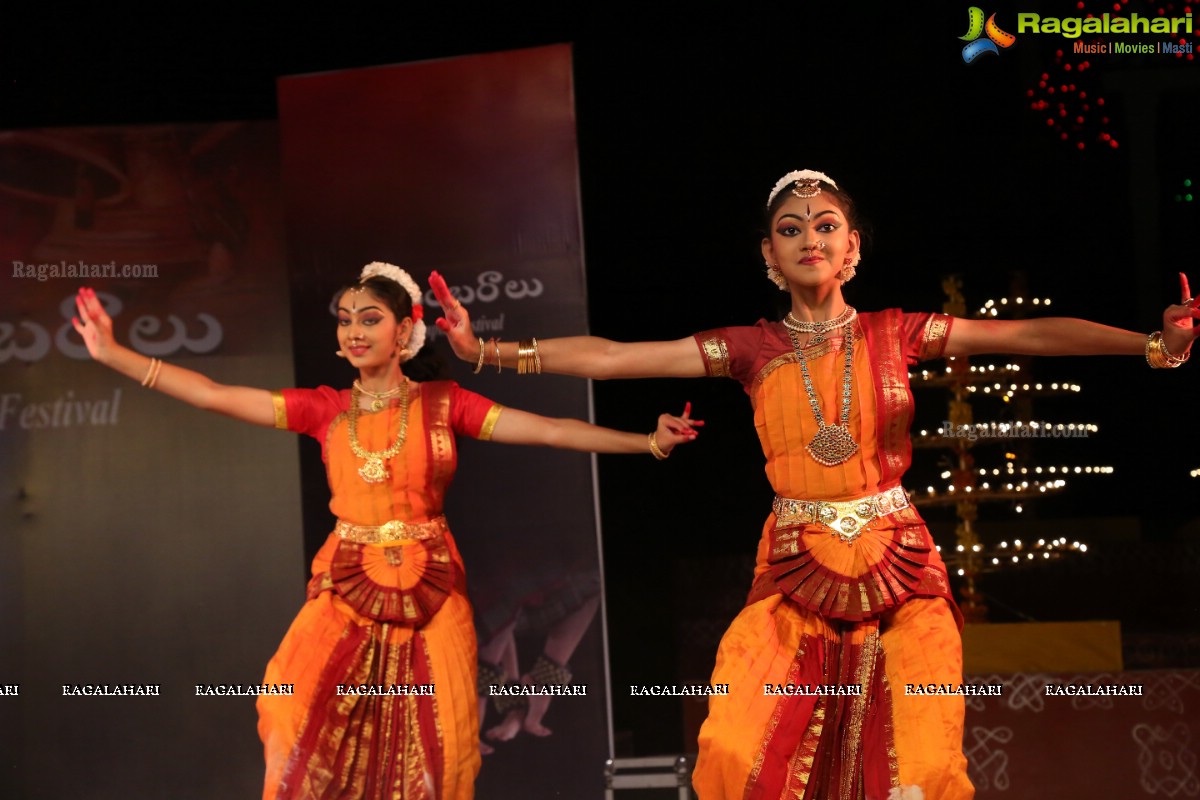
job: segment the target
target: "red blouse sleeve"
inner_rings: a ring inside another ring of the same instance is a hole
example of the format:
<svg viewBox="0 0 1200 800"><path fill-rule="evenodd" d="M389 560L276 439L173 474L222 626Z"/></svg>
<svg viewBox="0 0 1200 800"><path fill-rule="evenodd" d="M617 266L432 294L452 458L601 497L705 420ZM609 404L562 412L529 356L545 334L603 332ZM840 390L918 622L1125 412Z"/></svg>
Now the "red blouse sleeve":
<svg viewBox="0 0 1200 800"><path fill-rule="evenodd" d="M504 407L474 392L465 389L453 382L451 398L451 428L457 434L483 440L490 440L495 425Z"/></svg>
<svg viewBox="0 0 1200 800"><path fill-rule="evenodd" d="M903 313L901 324L905 358L910 365L922 361L941 358L944 353L949 334L954 318L946 314L921 312L919 313Z"/></svg>
<svg viewBox="0 0 1200 800"><path fill-rule="evenodd" d="M760 366L761 355L764 351L764 339L768 330L768 323L760 320L756 325L720 328L695 334L694 338L704 360L706 372L709 377L731 377L745 385L751 383Z"/></svg>
<svg viewBox="0 0 1200 800"><path fill-rule="evenodd" d="M283 389L272 393L275 410L275 427L311 436L323 442L326 429L337 414L344 410L344 404L339 392L329 386L323 386L316 389Z"/></svg>

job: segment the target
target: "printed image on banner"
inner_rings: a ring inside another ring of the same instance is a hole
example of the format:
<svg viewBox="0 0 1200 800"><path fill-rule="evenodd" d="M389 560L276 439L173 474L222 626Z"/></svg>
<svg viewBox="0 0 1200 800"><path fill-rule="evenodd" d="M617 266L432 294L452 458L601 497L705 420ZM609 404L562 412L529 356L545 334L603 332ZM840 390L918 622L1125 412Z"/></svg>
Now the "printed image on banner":
<svg viewBox="0 0 1200 800"><path fill-rule="evenodd" d="M196 370L221 383L273 388L293 382L279 194L277 128L273 123L234 123L28 130L0 133L0 481L4 488L0 509L0 685L20 686L14 711L19 739L0 742L18 765L16 796L152 797L165 786L182 787L173 797L245 797L260 790L262 766L253 705L199 700L193 686L215 682L256 685L295 608L302 585L297 455L293 439L191 408L93 361L71 323L78 289L89 286L111 317L116 342L172 366Z"/></svg>

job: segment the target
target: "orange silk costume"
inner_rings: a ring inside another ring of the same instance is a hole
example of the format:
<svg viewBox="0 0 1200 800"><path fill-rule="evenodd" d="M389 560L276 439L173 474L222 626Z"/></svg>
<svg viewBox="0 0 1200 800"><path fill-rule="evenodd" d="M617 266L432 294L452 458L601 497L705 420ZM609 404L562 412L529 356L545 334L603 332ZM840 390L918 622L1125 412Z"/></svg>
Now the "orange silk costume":
<svg viewBox="0 0 1200 800"><path fill-rule="evenodd" d="M960 622L943 565L924 522L898 488L911 457L908 364L942 355L952 321L949 316L888 311L860 314L855 325L849 431L860 447L848 460L831 467L816 463L804 447L819 432L791 341L781 323L713 330L695 336L710 375L739 379L750 396L769 479L784 508L821 508L802 501L838 502L867 500L874 518L864 525L830 516L819 521L768 516L758 550L754 583L746 604L721 640L711 683L729 685L729 695L711 697L693 781L700 800L964 800L974 797L962 751L964 704L960 696L906 695L905 684L961 684ZM839 335L804 349L824 420L836 425L841 408L845 343Z"/></svg>
<svg viewBox="0 0 1200 800"><path fill-rule="evenodd" d="M347 419L351 393L327 388L275 392L276 427L310 435L320 441L332 496L330 508L340 522L313 560L307 600L266 669L265 684L294 684L294 695L260 695L258 731L265 747L266 773L263 800L357 798L419 800L468 800L479 768L475 638L462 561L442 516L443 497L456 467L455 433L487 440L502 408L450 382L411 383L406 439L398 454L386 461L388 479L370 484L358 473L364 462L351 451ZM378 412L361 411L357 421L357 439L367 451L385 451L398 436L402 415L395 400ZM385 541L375 544L351 537L387 524Z"/></svg>

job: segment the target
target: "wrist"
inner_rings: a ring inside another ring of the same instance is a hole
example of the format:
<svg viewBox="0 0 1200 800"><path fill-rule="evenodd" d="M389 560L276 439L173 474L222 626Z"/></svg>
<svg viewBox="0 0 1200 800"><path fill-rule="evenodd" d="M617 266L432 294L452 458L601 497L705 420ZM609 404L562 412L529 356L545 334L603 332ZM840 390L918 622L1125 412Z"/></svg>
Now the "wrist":
<svg viewBox="0 0 1200 800"><path fill-rule="evenodd" d="M1181 342L1175 345L1179 349L1179 353L1173 350L1166 340L1166 332L1156 331L1147 338L1145 348L1145 358L1150 367L1157 369L1179 367L1190 358L1191 341L1190 337L1186 342Z"/></svg>
<svg viewBox="0 0 1200 800"><path fill-rule="evenodd" d="M99 363L110 368L117 368L123 350L130 353L134 352L114 342L113 343L99 347L92 359Z"/></svg>

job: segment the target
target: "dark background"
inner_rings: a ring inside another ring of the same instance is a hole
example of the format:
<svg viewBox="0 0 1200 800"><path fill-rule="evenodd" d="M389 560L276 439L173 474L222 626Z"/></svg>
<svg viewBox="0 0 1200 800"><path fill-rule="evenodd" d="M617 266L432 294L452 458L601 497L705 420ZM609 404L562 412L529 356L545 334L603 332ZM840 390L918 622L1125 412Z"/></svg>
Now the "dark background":
<svg viewBox="0 0 1200 800"><path fill-rule="evenodd" d="M505 4L478 10L336 4L315 12L215 5L143 8L116 3L77 9L7 7L0 17L0 128L274 118L277 77L564 42L573 42L590 321L593 333L621 340L668 338L778 314L780 295L762 275L759 211L774 180L789 169L820 168L854 194L871 226L870 244L847 297L858 308L940 309L942 275L962 274L969 309L1006 293L1015 270L1023 273L1033 295L1054 298L1053 311L1141 331L1158 329L1163 305L1178 300L1176 272L1195 268L1196 206L1172 200L1183 178L1200 178L1200 73L1195 63L1162 58L1096 57L1086 81L1105 98L1115 149L1098 142L1095 123L1064 141L1029 104L1062 41L1026 35L1009 51L965 65L959 54L967 7L850 3L765 8L738 3L714 14L689 4L595 4L582 8L535 9ZM742 389L727 381L644 381L595 384L598 423L649 431L656 414L690 402L708 424L700 440L661 464L648 459L599 459L617 748L642 754L684 749L678 703L623 697L622 685L703 679L711 665L710 640L736 610L748 585L749 562L771 497ZM1197 490L1196 367L1152 374L1140 358L1042 360L1033 366L1037 379L1077 381L1081 394L1038 402L1040 418L1097 423L1101 432L1088 440L1038 445L1038 462L1113 465L1116 475L1074 480L1061 496L1028 506L1020 518L1006 505L983 512L1000 525L1046 524L1093 545L1088 556L1031 571L983 578L995 619L1120 619L1126 635L1126 666L1200 666L1193 583L1198 565ZM944 418L944 396L918 393L919 420L932 425ZM910 486L926 486L939 470L935 456L920 453ZM1073 14L1075 3L1027 3L1045 13ZM530 320L511 335L538 335L538 320ZM941 542L952 527L930 512ZM462 186L464 210L470 209L472 186Z"/></svg>

